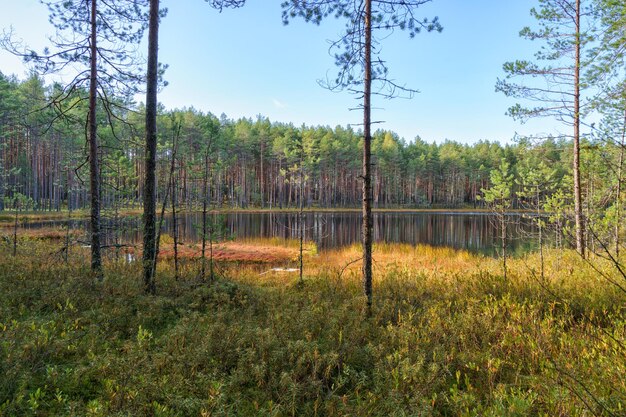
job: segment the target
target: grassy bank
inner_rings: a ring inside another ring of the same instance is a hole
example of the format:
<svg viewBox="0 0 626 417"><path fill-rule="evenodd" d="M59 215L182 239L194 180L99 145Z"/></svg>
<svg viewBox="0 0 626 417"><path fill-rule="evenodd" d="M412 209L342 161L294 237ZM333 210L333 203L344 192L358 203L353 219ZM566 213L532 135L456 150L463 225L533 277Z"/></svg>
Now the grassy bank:
<svg viewBox="0 0 626 417"><path fill-rule="evenodd" d="M51 245L29 240L20 246L18 258L9 257L7 248L0 249L0 400L0 415L40 415L111 416L282 415L547 416L623 415L626 402L625 295L572 253L549 252L546 281L537 277L537 259L533 257L512 261L508 282L501 278L498 261L451 250L401 245L378 245L375 249L375 293L373 318L363 317L358 265L358 247L307 256L304 286L297 285L295 275L269 272L257 265L235 262L221 264L222 278L211 284L199 282L192 264L176 282L169 261L159 266L158 296L143 296L139 282L141 265L107 262L105 282L93 284L83 254L74 250L67 266ZM595 259L593 267L612 275L611 267ZM264 242L293 250L294 243Z"/></svg>

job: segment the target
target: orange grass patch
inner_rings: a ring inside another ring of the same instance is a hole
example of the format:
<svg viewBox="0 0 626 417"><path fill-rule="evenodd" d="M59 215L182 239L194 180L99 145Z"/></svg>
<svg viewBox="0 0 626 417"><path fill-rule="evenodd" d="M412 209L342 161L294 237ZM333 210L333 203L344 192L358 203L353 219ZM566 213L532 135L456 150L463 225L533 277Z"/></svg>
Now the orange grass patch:
<svg viewBox="0 0 626 417"><path fill-rule="evenodd" d="M231 262L258 263L275 263L292 261L298 257L298 252L297 248L279 246L268 244L244 242L225 242L213 245L213 257L214 261ZM190 245L178 245L178 256L181 258L193 259L201 257L201 244L194 244ZM161 243L159 255L162 259L172 259L174 256L174 249L173 244L167 243ZM209 245L207 244L205 256L209 258L210 254Z"/></svg>

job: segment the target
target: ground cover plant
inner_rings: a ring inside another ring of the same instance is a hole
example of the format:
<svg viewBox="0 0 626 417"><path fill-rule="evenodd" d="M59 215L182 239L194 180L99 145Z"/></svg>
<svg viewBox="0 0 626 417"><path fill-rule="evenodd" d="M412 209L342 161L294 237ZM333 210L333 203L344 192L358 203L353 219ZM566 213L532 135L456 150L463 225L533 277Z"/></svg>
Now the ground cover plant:
<svg viewBox="0 0 626 417"><path fill-rule="evenodd" d="M178 282L173 280L173 267L168 260L159 264L157 296L145 296L140 281L140 264L107 261L103 283L94 283L84 256L76 251L67 262L50 249L50 241L24 240L14 258L3 245L0 260L0 396L0 414L10 416L37 415L149 415L166 416L221 415L393 415L488 416L623 415L626 398L624 293L609 283L573 252L548 252L545 282L536 278L536 255L510 261L508 279L501 278L499 261L456 250L381 244L374 247L375 296L372 318L365 318L357 263L345 266L360 255L358 247L307 255L304 285L297 285L295 275L267 271L267 265L221 262L221 277L211 284L199 281L193 267L183 270ZM594 259L593 267L612 275L611 267ZM295 246L275 240L265 245Z"/></svg>

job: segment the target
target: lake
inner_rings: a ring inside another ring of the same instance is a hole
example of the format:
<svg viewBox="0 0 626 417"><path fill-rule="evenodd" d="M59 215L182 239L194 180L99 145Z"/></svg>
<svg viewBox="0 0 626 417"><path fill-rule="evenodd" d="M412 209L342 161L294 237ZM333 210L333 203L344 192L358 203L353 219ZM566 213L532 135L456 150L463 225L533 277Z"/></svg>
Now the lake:
<svg viewBox="0 0 626 417"><path fill-rule="evenodd" d="M386 211L374 213L374 225L373 236L375 242L392 242L450 247L493 256L500 241L495 218L491 213ZM232 212L210 216L228 236L235 238L263 237L298 238L299 234L298 212ZM336 248L360 242L361 226L361 212L329 212L304 212L305 238L315 242L320 250ZM536 227L530 219L519 214L512 214L506 217L510 223L509 230L510 235L509 248L511 253L524 253L535 248ZM127 217L119 221L103 220L106 236L105 242L112 242L117 235L118 242L141 243L141 221L139 217ZM201 235L202 216L200 212L182 215L178 220L179 235L183 243L198 241ZM63 224L56 222L25 223L22 227L31 228ZM172 234L172 217L165 217L163 232ZM72 221L72 227L86 228L88 224L86 220Z"/></svg>

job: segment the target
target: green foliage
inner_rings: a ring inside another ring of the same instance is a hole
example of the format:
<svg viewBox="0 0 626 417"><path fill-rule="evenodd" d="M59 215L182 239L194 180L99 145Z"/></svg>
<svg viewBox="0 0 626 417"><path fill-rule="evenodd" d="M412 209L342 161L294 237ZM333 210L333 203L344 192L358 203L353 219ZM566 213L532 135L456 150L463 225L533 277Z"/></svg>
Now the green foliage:
<svg viewBox="0 0 626 417"><path fill-rule="evenodd" d="M338 71L336 79L328 82L327 87L331 89L346 89L354 93L362 92L363 75L364 71L362 43L365 37L363 21L363 2L347 0L313 0L304 2L297 0L286 0L281 3L283 23L287 24L296 17L318 25L326 18L331 17L345 20L345 32L339 39L331 43L331 48ZM437 17L431 19L415 17L420 6L428 2L424 0L413 0L393 1L371 0L372 17L372 33L376 42L397 30L407 32L411 38L423 31L442 31L443 29ZM379 58L380 52L379 48L374 48L370 51L374 57L371 68L373 81L380 83L380 91L385 90L385 95L392 97L401 92L415 92L397 84L388 77L388 68L384 60ZM385 32L389 33L386 35L378 35Z"/></svg>
<svg viewBox="0 0 626 417"><path fill-rule="evenodd" d="M594 57L587 74L590 83L602 85L601 91L595 101L615 100L615 96L620 94L623 89L624 73L624 65L626 53L626 8L623 2L616 0L593 0L596 19L599 25L599 33L598 40L592 53Z"/></svg>
<svg viewBox="0 0 626 417"><path fill-rule="evenodd" d="M270 281L259 283L258 271L236 268L233 281L218 280L212 286L190 285L189 276L177 282L164 274L156 297L146 297L138 280L140 265L110 264L103 284L95 284L87 278L89 271L75 259L67 265L49 259L49 247L32 243L26 256L0 256L0 391L0 415L140 415L181 416L212 415L366 415L503 416L593 415L584 402L596 400L606 409L597 415L619 415L625 406L624 311L624 295L606 283L590 277L588 267L574 254L551 253L551 263L561 257L572 273L556 269L548 284L551 294L527 277L528 270L512 268L510 281L487 272L427 273L396 264L382 270L372 319L362 319L359 280L350 276L342 281L324 271L301 287Z"/></svg>
<svg viewBox="0 0 626 417"><path fill-rule="evenodd" d="M491 187L487 189L482 189L483 194L482 199L488 204L498 211L506 211L511 205L512 198L513 180L514 176L510 171L510 164L503 157L498 168L491 171L490 175Z"/></svg>
<svg viewBox="0 0 626 417"><path fill-rule="evenodd" d="M555 196L555 191L558 186L556 169L549 167L544 161L537 159L538 160L527 159L519 168L518 177L515 182L518 187L516 194L520 201L521 206L536 213L543 213L547 203L547 199ZM531 218L538 224L543 225L544 221L543 217L537 215ZM564 213L562 209L559 209L560 214Z"/></svg>
<svg viewBox="0 0 626 417"><path fill-rule="evenodd" d="M539 0L539 7L531 9L531 15L535 20L535 27L525 27L520 32L520 37L541 43L532 61L526 58L504 63L503 68L506 77L497 81L496 90L510 97L518 98L530 103L538 103L530 108L518 103L510 107L507 113L512 117L523 122L535 117L553 117L568 124L575 117L579 117L579 114L574 114L575 98L573 93L575 86L579 81L575 76L576 69L586 68L587 62L576 62L576 47L585 48L592 40L592 32L589 28L592 11L584 0L581 12L581 26L576 23L576 0Z"/></svg>

